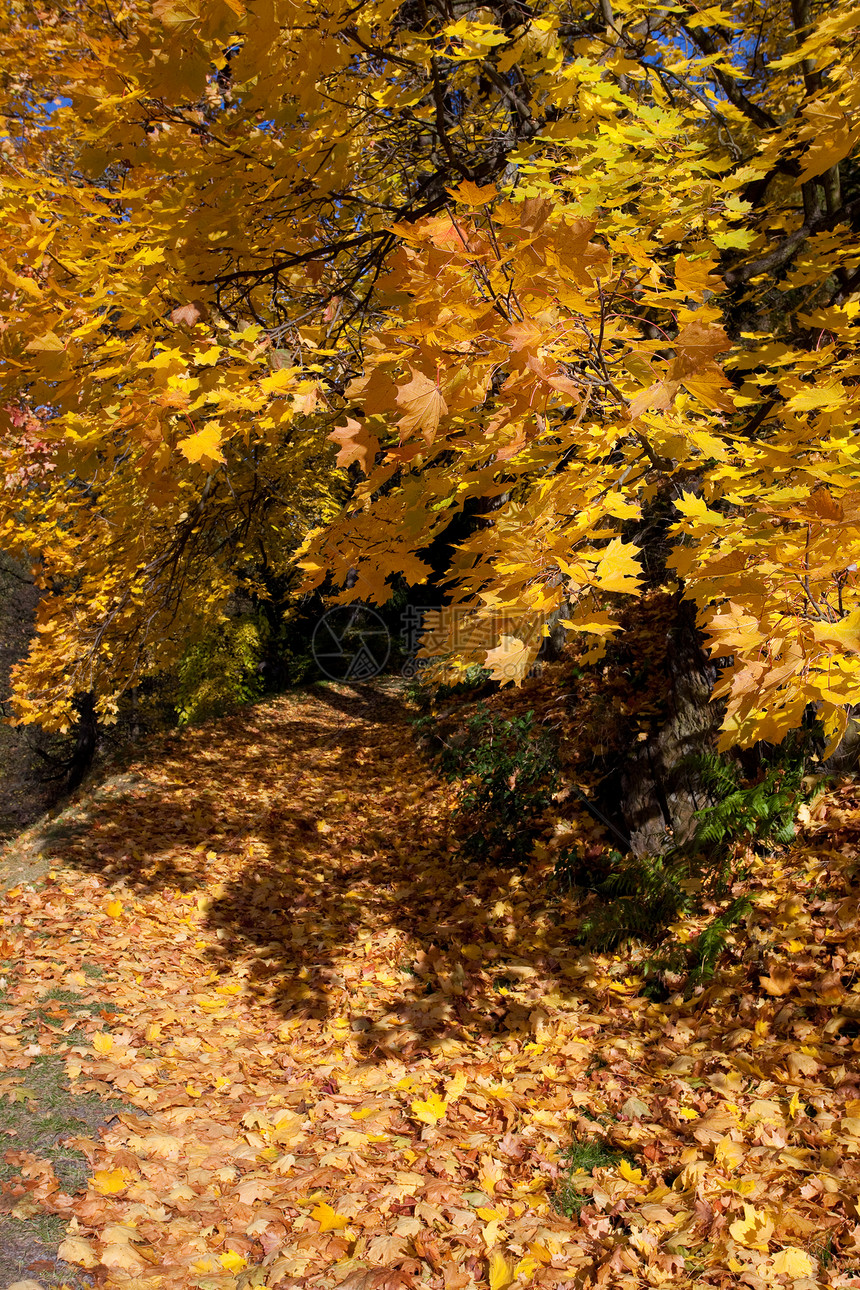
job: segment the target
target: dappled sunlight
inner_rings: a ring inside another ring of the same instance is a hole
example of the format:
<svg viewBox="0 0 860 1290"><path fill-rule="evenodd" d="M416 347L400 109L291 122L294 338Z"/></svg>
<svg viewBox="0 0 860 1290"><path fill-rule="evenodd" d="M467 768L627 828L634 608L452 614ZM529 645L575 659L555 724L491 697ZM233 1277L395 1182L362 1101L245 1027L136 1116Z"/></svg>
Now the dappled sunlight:
<svg viewBox="0 0 860 1290"><path fill-rule="evenodd" d="M763 1284L783 1267L812 1268L811 1241L850 1258L860 1177L860 1087L852 1074L860 1015L854 983L857 901L849 897L860 814L853 790L832 794L807 812L808 841L784 857L750 858L746 889L754 910L714 978L687 997L667 991L662 1002L643 989L642 949L592 955L576 944L577 906L558 892L540 848L527 872L466 865L452 833L451 791L416 750L402 702L381 688L318 687L158 741L124 774L111 778L66 812L47 841L56 867L42 889L10 892L2 931L12 984L2 1029L3 1091L36 1057L13 1033L45 991L61 986L74 1000L40 1021L39 1050L63 1054L73 1089L117 1096L135 1108L83 1146L93 1169L86 1194L67 1196L47 1165L39 1175L38 1203L72 1221L62 1257L118 1286L226 1288L241 1284L322 1288L524 1286L677 1284ZM563 1152L576 1150L593 1152L585 1172L568 1173ZM115 1014L90 1006L108 996ZM97 983L82 970L100 964Z"/></svg>

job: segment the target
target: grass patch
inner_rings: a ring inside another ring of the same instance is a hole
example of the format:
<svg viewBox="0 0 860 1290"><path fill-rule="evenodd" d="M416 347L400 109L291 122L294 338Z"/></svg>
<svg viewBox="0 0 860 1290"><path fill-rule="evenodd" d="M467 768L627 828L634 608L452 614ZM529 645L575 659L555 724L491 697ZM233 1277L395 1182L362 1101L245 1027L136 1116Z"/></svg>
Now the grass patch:
<svg viewBox="0 0 860 1290"><path fill-rule="evenodd" d="M46 1288L66 1285L75 1290L92 1285L89 1276L57 1259L57 1248L65 1236L66 1220L38 1210L23 1187L15 1186L23 1167L13 1153L27 1153L51 1164L62 1192L72 1195L83 1190L91 1171L86 1156L69 1144L77 1137L97 1137L99 1128L121 1111L136 1110L120 1101L105 1101L93 1093L75 1094L67 1080L64 1057L56 1053L43 1053L21 1072L19 1080L7 1086L0 1097L0 1183L4 1184L0 1202L5 1212L0 1212L0 1288L22 1279L36 1279ZM112 1006L99 1001L89 1002L70 990L54 988L41 999L20 1032L27 1041L37 1041L41 1032L73 1017L115 1012ZM62 1037L65 1043L72 1044L84 1038L83 1032L73 1030Z"/></svg>
<svg viewBox="0 0 860 1290"><path fill-rule="evenodd" d="M590 1189L582 1185L586 1178L593 1177L595 1169L616 1167L625 1157L625 1153L611 1147L598 1139L575 1139L563 1154L564 1171L557 1183L552 1196L552 1204L554 1209L568 1219L578 1217L582 1209L591 1199Z"/></svg>

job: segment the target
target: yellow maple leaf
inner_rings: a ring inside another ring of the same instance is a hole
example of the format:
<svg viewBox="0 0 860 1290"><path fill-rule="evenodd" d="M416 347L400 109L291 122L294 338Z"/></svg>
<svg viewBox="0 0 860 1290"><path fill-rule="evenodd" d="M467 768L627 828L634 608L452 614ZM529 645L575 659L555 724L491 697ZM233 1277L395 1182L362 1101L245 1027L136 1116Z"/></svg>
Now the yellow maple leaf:
<svg viewBox="0 0 860 1290"><path fill-rule="evenodd" d="M514 681L517 685L525 678L533 663L539 647L539 642L529 644L514 636L502 635L500 644L492 650L487 651L483 665L492 672L493 679L503 682Z"/></svg>
<svg viewBox="0 0 860 1290"><path fill-rule="evenodd" d="M92 1183L93 1189L102 1195L114 1195L124 1190L133 1176L130 1170L124 1167L119 1167L112 1170L101 1169L94 1172Z"/></svg>
<svg viewBox="0 0 860 1290"><path fill-rule="evenodd" d="M709 508L704 498L698 496L692 493L682 493L681 497L674 501L675 509L689 519L697 520L711 528L716 527L723 527L729 523L728 519L720 513Z"/></svg>
<svg viewBox="0 0 860 1290"><path fill-rule="evenodd" d="M467 1078L464 1072L458 1071L454 1076L447 1084L445 1090L445 1098L450 1102L457 1100L465 1090L467 1083Z"/></svg>
<svg viewBox="0 0 860 1290"><path fill-rule="evenodd" d="M115 919L119 918L123 911L123 903L119 900L115 899L108 902L105 907L105 911L109 917Z"/></svg>
<svg viewBox="0 0 860 1290"><path fill-rule="evenodd" d="M725 1135L717 1144L715 1148L715 1160L729 1171L733 1171L739 1168L745 1158L746 1150L744 1144L733 1140L729 1135Z"/></svg>
<svg viewBox="0 0 860 1290"><path fill-rule="evenodd" d="M219 1255L219 1260L223 1267L229 1271L234 1273L242 1270L247 1266L247 1262L246 1258L237 1252L229 1249L228 1251Z"/></svg>
<svg viewBox="0 0 860 1290"><path fill-rule="evenodd" d="M677 287L694 295L706 288L712 291L719 291L725 288L719 276L715 276L712 270L718 270L717 261L699 256L693 259L681 254L675 261L675 279Z"/></svg>
<svg viewBox="0 0 860 1290"><path fill-rule="evenodd" d="M609 613L602 611L594 611L582 619L560 619L557 624L564 628L603 637L611 635L621 630L621 625L610 617Z"/></svg>
<svg viewBox="0 0 860 1290"><path fill-rule="evenodd" d="M348 1226L349 1218L339 1214L326 1202L321 1202L311 1213L311 1217L318 1221L321 1233L340 1230Z"/></svg>
<svg viewBox="0 0 860 1290"><path fill-rule="evenodd" d="M777 1253L773 1262L773 1269L775 1273L788 1276L794 1278L812 1276L814 1272L814 1262L807 1253L796 1247L787 1247Z"/></svg>
<svg viewBox="0 0 860 1290"><path fill-rule="evenodd" d="M514 1279L514 1272L511 1262L499 1251L494 1251L489 1260L488 1275L490 1290L504 1290L511 1285Z"/></svg>
<svg viewBox="0 0 860 1290"><path fill-rule="evenodd" d="M433 1093L425 1100L416 1100L411 1103L412 1114L417 1119L425 1123L432 1125L445 1116L447 1109L447 1100L443 1098L437 1093Z"/></svg>
<svg viewBox="0 0 860 1290"><path fill-rule="evenodd" d="M104 1055L110 1053L113 1047L113 1038L109 1034L101 1033L96 1033L93 1037L93 1046L99 1054Z"/></svg>
<svg viewBox="0 0 860 1290"><path fill-rule="evenodd" d="M860 607L842 619L834 623L819 622L813 624L813 634L816 640L825 643L834 643L845 649L853 652L860 653Z"/></svg>
<svg viewBox="0 0 860 1290"><path fill-rule="evenodd" d="M179 441L178 448L190 463L224 462L224 457L220 450L222 439L222 433L220 425L216 422L210 422L200 430L188 437Z"/></svg>
<svg viewBox="0 0 860 1290"><path fill-rule="evenodd" d="M636 592L639 588L642 570L639 558L639 549L634 543L626 543L620 538L614 538L600 555L594 575L595 581L601 590L621 592Z"/></svg>
<svg viewBox="0 0 860 1290"><path fill-rule="evenodd" d="M472 181L465 181L457 188L448 190L453 198L465 206L478 207L485 205L495 200L499 195L495 184L479 186Z"/></svg>
<svg viewBox="0 0 860 1290"><path fill-rule="evenodd" d="M735 1242L748 1248L766 1251L768 1242L774 1231L774 1223L765 1212L756 1210L755 1206L744 1202L744 1217L733 1222L728 1229Z"/></svg>
<svg viewBox="0 0 860 1290"><path fill-rule="evenodd" d="M806 387L788 400L787 408L792 411L803 411L821 408L835 408L843 405L847 400L847 395L843 386L838 383L830 383L826 385Z"/></svg>
<svg viewBox="0 0 860 1290"><path fill-rule="evenodd" d="M622 1178L631 1183L636 1184L640 1184L644 1181L644 1176L641 1170L635 1168L626 1160L622 1160L619 1166L619 1172Z"/></svg>

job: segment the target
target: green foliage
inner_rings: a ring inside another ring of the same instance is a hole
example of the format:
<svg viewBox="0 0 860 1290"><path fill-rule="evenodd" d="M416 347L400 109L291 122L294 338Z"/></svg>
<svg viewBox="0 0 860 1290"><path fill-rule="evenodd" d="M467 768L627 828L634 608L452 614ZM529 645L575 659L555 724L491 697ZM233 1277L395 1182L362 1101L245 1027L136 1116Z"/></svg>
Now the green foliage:
<svg viewBox="0 0 860 1290"><path fill-rule="evenodd" d="M656 943L664 938L667 926L693 907L689 891L703 886L712 893L724 891L731 876L730 844L740 840L762 846L787 844L794 838L794 819L802 797L803 747L800 742L775 750L757 782L743 787L738 765L713 753L686 759L682 769L692 770L705 791L717 801L696 813L696 827L692 842L658 857L624 857L610 851L607 868L590 873L576 852L560 856L555 873L561 889L577 886L593 891L598 899L581 924L580 939L596 950L611 950L628 940ZM712 975L731 927L748 912L749 903L740 898L712 920L695 941L687 946L673 946L652 965L655 972L669 970L683 973L691 984Z"/></svg>
<svg viewBox="0 0 860 1290"><path fill-rule="evenodd" d="M704 787L716 800L715 804L698 811L693 847L704 853L713 853L725 844L737 841L747 841L758 844L788 845L795 836L794 821L802 797L803 755L792 747L780 752L757 783L742 788L739 767L714 753L687 760L685 764L695 770Z"/></svg>
<svg viewBox="0 0 860 1290"><path fill-rule="evenodd" d="M201 640L187 651L180 663L177 708L179 725L223 715L231 706L258 698L264 689L259 667L264 652L267 630L266 622L259 615L244 615L221 622Z"/></svg>
<svg viewBox="0 0 860 1290"><path fill-rule="evenodd" d="M579 939L597 951L609 951L628 940L649 941L659 939L667 925L689 906L689 898L682 885L689 876L689 867L685 862L666 857L638 857L611 852L609 856L609 868L599 876L585 878L581 862L566 856L562 868L569 882L579 876L581 885L587 884L599 899L580 924Z"/></svg>
<svg viewBox="0 0 860 1290"><path fill-rule="evenodd" d="M555 1188L552 1197L553 1207L567 1218L578 1217L582 1209L591 1199L590 1192L582 1189L582 1182L585 1176L593 1176L595 1169L613 1167L624 1158L623 1153L608 1146L605 1142L593 1139L585 1140L575 1139L562 1155L564 1171Z"/></svg>
<svg viewBox="0 0 860 1290"><path fill-rule="evenodd" d="M668 972L678 978L677 988L689 995L695 986L713 977L719 959L728 946L731 930L746 917L753 907L751 901L745 897L739 897L710 921L693 941L686 945L671 943L663 953L646 961L643 968L646 980L643 993L654 999L662 1001L671 993L664 978Z"/></svg>
<svg viewBox="0 0 860 1290"><path fill-rule="evenodd" d="M522 864L529 855L543 815L557 786L559 770L555 748L543 732L535 732L532 714L508 720L490 713L481 705L462 731L444 745L440 760L442 772L450 779L463 779L457 815L468 830L463 838L462 850L467 857L478 860L493 859L505 863Z"/></svg>
<svg viewBox="0 0 860 1290"><path fill-rule="evenodd" d="M692 944L689 953L689 967L691 979L695 982L710 978L713 974L718 960L727 946L730 930L751 912L752 902L747 897L739 897L707 925Z"/></svg>

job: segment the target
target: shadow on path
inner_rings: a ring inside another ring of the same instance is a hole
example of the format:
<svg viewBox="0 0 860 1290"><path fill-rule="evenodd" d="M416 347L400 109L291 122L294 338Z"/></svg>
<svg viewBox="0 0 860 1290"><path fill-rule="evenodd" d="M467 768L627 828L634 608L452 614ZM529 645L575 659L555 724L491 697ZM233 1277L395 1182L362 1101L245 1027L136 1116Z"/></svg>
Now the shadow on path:
<svg viewBox="0 0 860 1290"><path fill-rule="evenodd" d="M506 989L536 973L567 990L555 952L570 954L570 935L542 905L542 881L523 880L516 872L463 865L450 835L451 791L415 749L407 710L398 696L377 686L319 685L148 745L145 766L98 789L75 821L63 823L63 861L140 892L209 890L210 900L205 921L212 969L227 972L243 964L247 990L282 1016L311 1024L335 1017L356 1036L366 1057L416 1054L451 1039L483 1044L497 1031L528 1034L529 1016L541 999L511 1001ZM363 972L356 952L363 946L368 967Z"/></svg>

